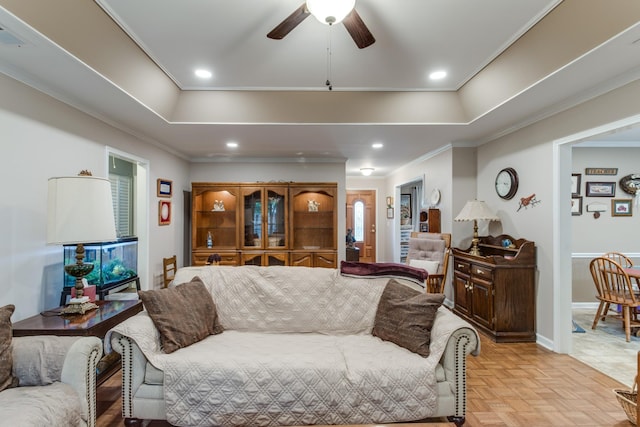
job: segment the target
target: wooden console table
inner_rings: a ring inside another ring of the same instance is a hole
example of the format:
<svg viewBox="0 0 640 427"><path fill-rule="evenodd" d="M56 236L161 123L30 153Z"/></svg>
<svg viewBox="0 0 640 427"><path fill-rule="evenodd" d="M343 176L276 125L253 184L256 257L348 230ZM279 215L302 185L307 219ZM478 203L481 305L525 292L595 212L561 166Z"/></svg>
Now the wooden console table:
<svg viewBox="0 0 640 427"><path fill-rule="evenodd" d="M70 336L95 336L104 340L107 331L128 318L143 310L142 300L122 300L104 301L96 301L98 308L82 314L64 315L59 314L64 307L59 307L17 322L13 323L13 336L17 337L24 336L47 335ZM98 364L98 385L103 382L120 368L120 358L118 353L112 352L104 355Z"/></svg>

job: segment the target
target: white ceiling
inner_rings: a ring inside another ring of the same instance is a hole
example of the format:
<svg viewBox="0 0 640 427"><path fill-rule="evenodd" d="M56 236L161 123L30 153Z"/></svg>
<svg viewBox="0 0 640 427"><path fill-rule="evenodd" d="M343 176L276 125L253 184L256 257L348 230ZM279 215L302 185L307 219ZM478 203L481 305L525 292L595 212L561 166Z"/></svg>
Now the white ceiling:
<svg viewBox="0 0 640 427"><path fill-rule="evenodd" d="M457 91L558 4L559 0L357 0L356 9L377 41L366 49L358 49L341 23L330 30L310 16L282 40L267 39L266 34L300 5L301 0L135 0L95 0L182 90L277 91L273 108L278 108L288 91L326 92L328 31L331 31L331 78L334 92L360 91L399 92ZM358 122L336 123L299 120L273 122L171 121L138 96L133 96L97 68L86 64L68 44L47 35L47 25L64 26L65 20L34 22L15 12L17 0L0 0L0 61L0 71L103 120L192 161L258 161L290 159L297 161L347 161L347 175L357 174L360 167L375 167L374 177L388 174L407 163L452 144L477 144L509 132L640 77L640 26L636 25L624 33L605 41L586 55L576 58L501 104L465 122ZM602 139L640 142L636 128ZM192 74L195 67L209 68L215 75L210 81L199 80ZM428 81L427 74L437 69L446 69L449 77L439 82ZM71 8L66 18L83 20L78 8ZM240 145L232 152L224 146L231 139ZM19 47L3 38L3 34L20 39ZM373 142L385 144L381 150L370 149ZM118 58L118 52L108 52L109 58ZM122 70L128 71L128 62L121 63ZM90 37L77 33L76 38Z"/></svg>

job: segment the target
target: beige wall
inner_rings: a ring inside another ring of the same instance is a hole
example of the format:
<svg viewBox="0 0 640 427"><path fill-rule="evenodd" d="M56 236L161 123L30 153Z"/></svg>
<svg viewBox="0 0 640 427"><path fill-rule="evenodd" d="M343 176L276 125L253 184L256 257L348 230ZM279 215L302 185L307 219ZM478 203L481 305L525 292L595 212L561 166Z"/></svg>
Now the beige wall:
<svg viewBox="0 0 640 427"><path fill-rule="evenodd" d="M47 182L50 177L76 175L81 169L90 169L95 176L107 176L107 146L149 161L148 191L144 195L149 204L149 221L145 239L140 241L139 273L143 290L159 285L162 269L161 258L175 253L181 255L183 235L183 217L174 213L182 212L182 191L189 188L188 163L154 146L122 132L14 80L0 74L0 142L4 164L0 174L3 190L0 200L0 267L4 277L0 286L0 305L15 304L17 308L11 320L16 321L59 305L63 276L63 251L61 245L46 246ZM173 180L173 218L170 226L157 226L157 211L156 178Z"/></svg>
<svg viewBox="0 0 640 427"><path fill-rule="evenodd" d="M572 217L572 302L580 304L596 304L594 283L588 271L591 259L605 252L618 251L632 257L635 264L640 264L640 247L637 242L640 237L640 207L633 205L631 217L614 217L611 213L611 198L593 197L586 197L586 182L616 182L615 199L632 199L632 196L624 192L618 183L623 176L639 173L640 148L608 148L574 147L572 151L572 173L581 173L581 183L580 194L583 199L583 211L582 215ZM617 175L611 176L584 175L587 167L614 167L619 169ZM607 212L602 212L598 219L594 218L593 213L586 211L589 203L603 203L607 208Z"/></svg>

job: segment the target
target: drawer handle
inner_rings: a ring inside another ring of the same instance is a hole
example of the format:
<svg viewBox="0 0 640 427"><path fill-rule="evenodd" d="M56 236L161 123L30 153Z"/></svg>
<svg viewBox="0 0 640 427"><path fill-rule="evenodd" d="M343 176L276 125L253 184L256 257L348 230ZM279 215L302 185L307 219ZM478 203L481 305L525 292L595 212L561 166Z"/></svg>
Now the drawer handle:
<svg viewBox="0 0 640 427"><path fill-rule="evenodd" d="M465 266L461 264L458 264L457 266L458 268L462 268Z"/></svg>
<svg viewBox="0 0 640 427"><path fill-rule="evenodd" d="M485 273L481 270L477 269L476 272L476 273L481 275Z"/></svg>

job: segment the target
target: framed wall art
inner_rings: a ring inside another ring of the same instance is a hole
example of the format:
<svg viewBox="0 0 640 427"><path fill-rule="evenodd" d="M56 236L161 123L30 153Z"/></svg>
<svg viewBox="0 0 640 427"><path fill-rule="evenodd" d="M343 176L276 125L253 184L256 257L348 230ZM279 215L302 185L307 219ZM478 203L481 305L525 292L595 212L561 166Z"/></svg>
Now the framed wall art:
<svg viewBox="0 0 640 427"><path fill-rule="evenodd" d="M164 179L157 179L157 196L159 197L170 198L172 195L172 181Z"/></svg>
<svg viewBox="0 0 640 427"><path fill-rule="evenodd" d="M158 207L158 224L162 226L163 225L169 225L171 222L171 202L167 200L160 200Z"/></svg>
<svg viewBox="0 0 640 427"><path fill-rule="evenodd" d="M393 219L394 217L394 208L392 207L388 207L387 210L387 219Z"/></svg>
<svg viewBox="0 0 640 427"><path fill-rule="evenodd" d="M632 216L632 199L612 199L612 216Z"/></svg>
<svg viewBox="0 0 640 427"><path fill-rule="evenodd" d="M614 182L586 182L586 197L614 197L615 193L616 183Z"/></svg>
<svg viewBox="0 0 640 427"><path fill-rule="evenodd" d="M577 216L582 215L583 205L583 198L579 196L577 197L572 197L571 200L571 213L573 216Z"/></svg>
<svg viewBox="0 0 640 427"><path fill-rule="evenodd" d="M618 168L585 168L585 174L588 175L617 175L618 171Z"/></svg>
<svg viewBox="0 0 640 427"><path fill-rule="evenodd" d="M580 196L581 182L581 174L579 173L573 173L571 179L572 179L571 184L571 190L572 196Z"/></svg>

